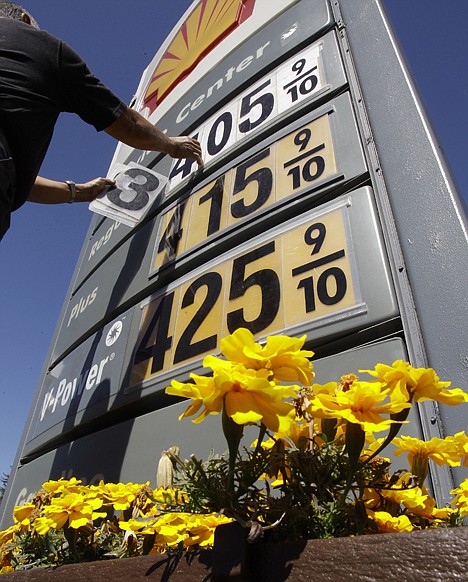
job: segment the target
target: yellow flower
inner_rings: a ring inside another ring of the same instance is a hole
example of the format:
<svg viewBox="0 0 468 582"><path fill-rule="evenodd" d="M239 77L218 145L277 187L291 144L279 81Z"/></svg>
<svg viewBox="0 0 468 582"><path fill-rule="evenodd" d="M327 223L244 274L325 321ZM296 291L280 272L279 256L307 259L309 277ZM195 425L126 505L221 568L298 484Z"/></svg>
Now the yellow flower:
<svg viewBox="0 0 468 582"><path fill-rule="evenodd" d="M408 452L408 461L410 464L411 472L418 477L419 484L423 483L427 476L428 468L428 460L431 459L439 465L445 465L456 466L460 465L460 460L457 447L451 437L444 439L440 439L436 437L427 442L413 437L403 436L400 438L395 438L393 442L397 448L394 454L398 456L404 452Z"/></svg>
<svg viewBox="0 0 468 582"><path fill-rule="evenodd" d="M103 501L95 497L86 497L84 494L70 493L61 497L53 499L50 505L43 508L45 515L51 522L53 529L59 529L65 525L68 521L69 526L75 529L85 525L91 520L101 517L106 517L106 513L95 511L102 506ZM37 519L33 524L35 528ZM39 521L40 525L46 525Z"/></svg>
<svg viewBox="0 0 468 582"><path fill-rule="evenodd" d="M322 394L335 395L339 390L339 382L330 382L322 385L320 384L312 384L311 390L315 395Z"/></svg>
<svg viewBox="0 0 468 582"><path fill-rule="evenodd" d="M188 496L183 490L175 488L169 487L160 487L153 490L151 497L153 501L162 507L188 501Z"/></svg>
<svg viewBox="0 0 468 582"><path fill-rule="evenodd" d="M133 531L142 534L151 534L156 535L155 546L152 553L161 553L165 551L169 548L178 546L181 544L186 548L196 545L202 547L214 544L214 534L215 528L219 525L232 522L233 520L224 516L213 513L209 514L196 514L180 512L170 512L154 517L147 517L146 521L131 519L127 522L120 522L119 525L121 529L128 531Z"/></svg>
<svg viewBox="0 0 468 582"><path fill-rule="evenodd" d="M122 511L128 509L142 489L150 485L148 481L146 484L135 484L130 482L126 484L120 483L105 483L101 480L98 486L91 486L90 491L95 492L101 496L103 503L112 505L115 510Z"/></svg>
<svg viewBox="0 0 468 582"><path fill-rule="evenodd" d="M407 531L412 531L413 527L408 517L404 515L397 517L393 517L390 513L383 511L379 511L373 512L368 510L369 517L376 523L380 533L402 532Z"/></svg>
<svg viewBox="0 0 468 582"><path fill-rule="evenodd" d="M451 494L455 495L455 497L451 503L459 511L461 516L468 516L468 478L466 478L460 485L459 487L452 490Z"/></svg>
<svg viewBox="0 0 468 582"><path fill-rule="evenodd" d="M240 425L261 421L272 431L287 430L289 425L294 422L295 414L295 409L293 405L281 401L282 399L296 396L297 386L278 386L253 370L247 369L242 365L236 365L210 356L204 359L208 360L214 371L214 378L205 378L191 374L197 384L185 384L175 381L165 390L169 394L194 398L195 402L189 406L180 418L192 415L199 411L202 405L206 407L194 421L199 423L209 414L218 414L224 406L227 414L236 423Z"/></svg>
<svg viewBox="0 0 468 582"><path fill-rule="evenodd" d="M458 449L458 455L463 462L464 467L468 467L468 437L464 431L460 432L455 434L452 438Z"/></svg>
<svg viewBox="0 0 468 582"><path fill-rule="evenodd" d="M51 529L56 529L56 523L53 519L46 517L42 516L34 520L33 524L32 524L36 532L40 535L44 535Z"/></svg>
<svg viewBox="0 0 468 582"><path fill-rule="evenodd" d="M46 491L51 494L64 493L78 493L81 489L80 484L81 486L82 481L73 477L67 480L62 478L58 480L50 480L43 484L42 488Z"/></svg>
<svg viewBox="0 0 468 582"><path fill-rule="evenodd" d="M395 421L389 418L384 418L382 414L392 414L397 413L411 406L404 402L383 402L389 394L389 389L383 390L383 384L376 382L369 382L355 381L347 391L339 391L334 395L326 392L318 393L311 399L310 413L320 418L341 418L355 424L359 424L364 431L378 432L387 428Z"/></svg>
<svg viewBox="0 0 468 582"><path fill-rule="evenodd" d="M435 400L448 405L457 405L464 402L468 402L468 394L459 388L447 390L452 382L442 382L432 368L414 368L408 363L401 360L397 360L390 366L383 364L377 364L374 370L360 370L370 374L387 383L392 392L392 398L413 401Z"/></svg>
<svg viewBox="0 0 468 582"><path fill-rule="evenodd" d="M20 524L16 523L5 530L0 531L0 551L3 546L12 542L16 534L21 532L21 528Z"/></svg>
<svg viewBox="0 0 468 582"><path fill-rule="evenodd" d="M27 502L21 506L15 506L13 514L15 520L22 525L29 525L31 515L36 508L35 503Z"/></svg>
<svg viewBox="0 0 468 582"><path fill-rule="evenodd" d="M427 519L448 519L448 515L447 508L438 509L434 498L429 495L426 487L422 486L409 486L411 478L411 474L407 474L400 477L394 489L381 490L381 495L385 498L403 506L411 513Z"/></svg>
<svg viewBox="0 0 468 582"><path fill-rule="evenodd" d="M261 421L269 429L275 432L284 432L289 430L289 426L295 421L296 412L293 405L282 401L283 399L296 396L297 386L279 386L258 375L255 371L247 369L240 364L229 369L222 366L215 370L214 380L217 391L209 398L205 399L205 405L209 408L219 402L219 395L224 403L226 414L237 424L242 425Z"/></svg>
<svg viewBox="0 0 468 582"><path fill-rule="evenodd" d="M216 527L224 523L230 523L232 519L214 514L169 513L162 516L160 520L155 524L154 529L157 534L155 544L156 548L173 547L182 543L185 548L195 545L199 545L205 547L214 543L214 532Z"/></svg>
<svg viewBox="0 0 468 582"><path fill-rule="evenodd" d="M460 459L457 448L451 437L444 439L435 437L428 441L424 441L413 437L405 436L394 438L393 443L398 447L395 451L395 455L399 455L404 452L408 452L408 460L411 465L421 456L432 460L439 465L460 466Z"/></svg>
<svg viewBox="0 0 468 582"><path fill-rule="evenodd" d="M190 376L195 383L182 383L173 379L170 386L166 388L166 393L170 395L188 398L192 399L193 401L179 418L180 421L183 417L191 416L197 413L204 404L205 408L196 419L192 421L199 424L209 414L218 414L222 406L222 399L218 402L214 402L211 409L205 406L205 399L212 395L215 390L214 378L210 377L201 376L191 373Z"/></svg>
<svg viewBox="0 0 468 582"><path fill-rule="evenodd" d="M299 338L293 338L286 336L269 336L264 347L254 341L254 337L250 331L244 328L239 328L231 335L221 339L221 352L230 361L258 371L263 370L267 372L269 378L276 381L297 382L307 385L311 383L314 375L312 363L308 359L315 354L311 351L302 349L305 342L306 336Z"/></svg>
<svg viewBox="0 0 468 582"><path fill-rule="evenodd" d="M380 448L380 447L384 441L384 438L380 438L376 439L373 433L372 432L366 433L366 437L365 441L367 446L362 452L361 457L363 461L364 461ZM389 462L390 458L378 456L380 457L377 457L383 461Z"/></svg>

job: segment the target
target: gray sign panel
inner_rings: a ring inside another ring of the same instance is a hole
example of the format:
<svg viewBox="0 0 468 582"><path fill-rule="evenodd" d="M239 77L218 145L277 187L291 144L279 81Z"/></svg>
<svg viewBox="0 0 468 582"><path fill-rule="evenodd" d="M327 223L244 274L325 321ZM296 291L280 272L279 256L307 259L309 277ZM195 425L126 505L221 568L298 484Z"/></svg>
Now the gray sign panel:
<svg viewBox="0 0 468 582"><path fill-rule="evenodd" d="M230 152L239 147L240 137L245 142L254 136L256 144L260 139L259 135L271 130L273 124L284 125L289 114L297 115L300 108L309 110L312 105L320 99L331 95L346 83L346 79L339 52L337 40L334 32L330 32L318 41L304 48L284 63L269 73L239 96L231 103L222 108L196 132L200 136L201 129L206 137L202 142L205 164L203 172L197 172L196 181L202 180L213 171L215 163L219 167ZM112 220L106 219L93 234L87 244L76 284L77 288L96 266L105 259L131 230L125 226L120 227ZM149 165L160 174L167 176L173 173L171 183L166 189L165 199L179 195L182 188L180 181L187 185L191 171L195 169L196 164L189 161L174 162L167 156L154 163L155 154L150 152L146 156L138 157L139 164ZM152 206L148 213L149 217L157 211L161 203L161 197L148 204ZM230 115L230 126L226 125L226 115ZM236 132L234 122L244 131ZM242 143L242 151L248 147L248 143ZM222 130L226 135L221 136L217 135ZM179 129L174 128L174 132L180 133ZM355 151L361 151L358 144ZM192 92L188 92L188 99Z"/></svg>
<svg viewBox="0 0 468 582"><path fill-rule="evenodd" d="M74 292L97 266L120 244L123 239L132 233L132 229L126 225L108 218L100 217L102 219L98 221L98 226L92 233L90 238L85 243L86 247L82 259L76 281Z"/></svg>
<svg viewBox="0 0 468 582"><path fill-rule="evenodd" d="M45 376L38 398L35 412L25 446L25 454L33 451L52 439L65 438L67 434L101 416L110 410L121 385L122 365L127 346L133 310L132 309L107 325L72 352Z"/></svg>
<svg viewBox="0 0 468 582"><path fill-rule="evenodd" d="M140 228L105 260L78 289L70 299L51 358L54 363L83 337L113 315L114 311L135 302L135 296L148 293L178 276L252 236L252 231L264 230L287 219L313 204L315 199L327 191L366 173L367 169L349 96L344 94L255 145L254 150L245 152L228 167L194 187L194 195L189 198L193 212L190 218L187 202L183 203L186 221L192 225L184 230L190 237L182 236L178 248L185 244L186 252L176 269L171 271L167 266L166 248L163 253L158 252L175 232L165 236L168 224L179 209L171 210L172 214L164 213ZM225 197L225 224L215 227L213 223L214 202L213 195ZM164 264L160 281L153 273ZM213 198L208 204L200 205L203 197ZM216 191L220 182L224 185L225 192ZM253 192L257 186L256 201ZM230 218L226 211L230 205ZM253 151L260 153L252 158ZM188 254L187 245L192 245Z"/></svg>
<svg viewBox="0 0 468 582"><path fill-rule="evenodd" d="M100 327L106 319L110 318L116 309L143 289L148 286L148 269L151 261L154 235L152 223L148 223L140 229L101 265L70 299L56 340L51 359L52 365L67 351L78 344L85 334Z"/></svg>
<svg viewBox="0 0 468 582"><path fill-rule="evenodd" d="M190 276L171 284L142 303L140 317L134 316L130 345L135 345L135 350L126 366L131 372L128 383L152 392L160 390L176 372L181 377L199 365L206 354L219 350L219 340L239 327L247 327L259 338L276 333L307 334L310 341L319 344L394 318L398 313L391 279L370 188L362 188L352 193L304 214L258 236L192 272Z"/></svg>
<svg viewBox="0 0 468 582"><path fill-rule="evenodd" d="M236 230L250 222L250 226L265 231L265 225L258 220L263 216L267 219L269 228L297 215L299 203L309 208L316 204L316 199L323 197L326 192L336 197L340 192L350 189L350 181L358 178L361 182L367 168L349 96L344 94L305 117L289 124L277 133L256 144L256 148L241 155L228 168L216 173L195 187L162 212L159 223L151 274L167 268L178 268L173 263L204 248L204 259L218 255L222 250L233 247L232 235L236 237L235 244L244 239L236 235Z"/></svg>
<svg viewBox="0 0 468 582"><path fill-rule="evenodd" d="M8 527L14 506L25 502L49 479L78 477L88 484L96 484L102 479L111 482L150 482L154 487L157 466L161 452L173 445L179 445L183 459L193 453L205 459L214 448L217 453L224 453L225 441L219 438L221 417L209 415L204 421L202 426L196 426L187 419L177 420L188 404L183 402L144 415L101 431L86 436L62 446L18 468L14 478L14 483L5 502L2 506L4 510L2 527ZM313 362L317 381L323 383L338 379L343 373L357 373L359 369L373 368L377 362L391 363L396 359L406 359L404 344L398 339L393 339ZM257 431L252 431L244 441L247 447L257 435ZM409 432L405 429L405 434L418 435L416 422Z"/></svg>
<svg viewBox="0 0 468 582"><path fill-rule="evenodd" d="M320 40L306 47L248 86L245 90L217 109L213 115L196 126L192 133L201 142L205 165L204 172L221 163L230 153L255 141L273 125L284 124L293 116L297 117L300 110L310 110L314 103L328 96L346 83L346 79L340 56L335 34L331 32ZM175 160L171 169L169 189L173 192L189 179L197 169L197 164L192 160ZM327 79L325 62L332 65Z"/></svg>

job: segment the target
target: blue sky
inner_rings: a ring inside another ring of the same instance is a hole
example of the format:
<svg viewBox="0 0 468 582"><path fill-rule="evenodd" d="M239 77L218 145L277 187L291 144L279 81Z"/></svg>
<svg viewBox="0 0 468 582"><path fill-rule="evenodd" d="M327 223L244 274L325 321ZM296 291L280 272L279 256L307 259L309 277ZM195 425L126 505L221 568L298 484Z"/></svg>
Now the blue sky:
<svg viewBox="0 0 468 582"><path fill-rule="evenodd" d="M0 345L0 424L2 435L0 450L0 472L9 472L55 327L91 216L86 205L62 205L55 207L27 204L13 216L12 228L0 245L0 304L1 322ZM462 196L468 205L468 165L466 161L468 124L468 82L466 62L468 51L468 38L463 23L468 21L468 3L464 0L384 0L441 146L448 160ZM95 74L126 102L130 101L144 70L162 42L191 2L187 0L97 0L23 0L22 5L34 14L41 27L64 39L81 54ZM106 174L116 143L104 133L99 134L72 115L62 115L57 126L51 147L40 174L54 179L81 182Z"/></svg>

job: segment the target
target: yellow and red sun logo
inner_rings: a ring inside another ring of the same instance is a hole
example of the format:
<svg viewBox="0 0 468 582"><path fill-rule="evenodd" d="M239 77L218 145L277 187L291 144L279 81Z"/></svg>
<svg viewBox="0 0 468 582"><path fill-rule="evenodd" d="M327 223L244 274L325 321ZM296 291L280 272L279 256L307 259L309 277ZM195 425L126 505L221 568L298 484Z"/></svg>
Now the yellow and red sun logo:
<svg viewBox="0 0 468 582"><path fill-rule="evenodd" d="M153 73L143 98L142 108L149 107L151 114L155 109L177 84L186 77L207 54L252 14L255 0L201 0L182 25L158 63Z"/></svg>

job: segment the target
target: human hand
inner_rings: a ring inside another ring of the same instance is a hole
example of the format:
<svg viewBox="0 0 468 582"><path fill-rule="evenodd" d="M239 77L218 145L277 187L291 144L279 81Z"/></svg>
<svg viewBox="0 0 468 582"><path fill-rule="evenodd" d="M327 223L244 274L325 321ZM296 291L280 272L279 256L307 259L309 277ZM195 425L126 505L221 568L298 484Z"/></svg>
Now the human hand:
<svg viewBox="0 0 468 582"><path fill-rule="evenodd" d="M195 158L199 166L203 166L202 152L200 143L196 140L187 136L183 136L179 137L168 137L170 145L168 152L171 157L176 158Z"/></svg>
<svg viewBox="0 0 468 582"><path fill-rule="evenodd" d="M90 202L96 198L97 196L110 187L115 185L115 181L107 178L100 177L85 183L81 184L76 184L76 202Z"/></svg>

